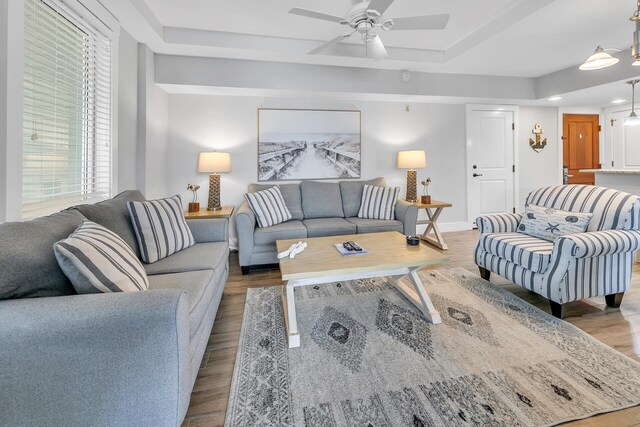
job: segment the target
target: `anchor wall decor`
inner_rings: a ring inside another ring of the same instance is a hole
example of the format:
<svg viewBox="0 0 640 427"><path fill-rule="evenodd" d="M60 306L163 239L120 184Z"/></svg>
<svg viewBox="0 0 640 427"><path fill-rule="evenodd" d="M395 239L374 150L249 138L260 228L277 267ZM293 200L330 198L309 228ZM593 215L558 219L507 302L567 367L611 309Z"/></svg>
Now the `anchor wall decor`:
<svg viewBox="0 0 640 427"><path fill-rule="evenodd" d="M535 136L535 141L530 138L529 140L529 144L532 149L538 153L546 147L547 143L547 138L541 139L543 132L541 125L536 123L532 132Z"/></svg>

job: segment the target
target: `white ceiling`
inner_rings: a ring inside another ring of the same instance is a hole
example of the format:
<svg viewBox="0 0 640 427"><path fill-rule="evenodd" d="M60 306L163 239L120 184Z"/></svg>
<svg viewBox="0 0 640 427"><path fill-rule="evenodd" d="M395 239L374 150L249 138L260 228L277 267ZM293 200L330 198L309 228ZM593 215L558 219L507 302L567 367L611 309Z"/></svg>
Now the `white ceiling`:
<svg viewBox="0 0 640 427"><path fill-rule="evenodd" d="M407 68L417 71L528 77L536 77L580 64L599 44L627 49L631 44L633 25L628 19L636 7L635 0L396 0L385 13L385 17L395 17L447 13L452 15L448 26L444 31L392 31L383 33L382 38L389 49L390 58L382 61L341 56L346 50L336 50L334 55L309 56L306 52L345 31L339 24L287 14L291 7L300 7L342 16L352 7L348 0L182 0L131 0L132 4L142 1L168 35L167 28L178 27L180 36L152 47L161 53L253 59L272 58L279 61L389 69ZM194 30L205 30L211 36L203 42L203 32ZM237 35L251 35L240 40ZM358 37L349 40L357 44ZM353 53L365 49L358 47Z"/></svg>

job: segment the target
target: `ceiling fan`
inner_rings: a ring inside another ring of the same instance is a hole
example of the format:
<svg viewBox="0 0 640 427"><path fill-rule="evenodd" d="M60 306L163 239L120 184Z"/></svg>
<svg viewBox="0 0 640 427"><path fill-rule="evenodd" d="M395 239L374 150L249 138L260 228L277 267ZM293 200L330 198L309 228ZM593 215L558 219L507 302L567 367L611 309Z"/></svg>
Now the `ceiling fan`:
<svg viewBox="0 0 640 427"><path fill-rule="evenodd" d="M449 14L406 17L398 18L386 18L382 16L394 0L367 0L361 1L356 0L354 6L347 12L346 18L300 8L292 8L288 13L338 23L350 27L352 31L342 34L308 53L313 55L323 53L358 32L366 46L366 56L375 59L387 58L388 54L380 38L379 29L385 30L441 30L445 28L449 19Z"/></svg>

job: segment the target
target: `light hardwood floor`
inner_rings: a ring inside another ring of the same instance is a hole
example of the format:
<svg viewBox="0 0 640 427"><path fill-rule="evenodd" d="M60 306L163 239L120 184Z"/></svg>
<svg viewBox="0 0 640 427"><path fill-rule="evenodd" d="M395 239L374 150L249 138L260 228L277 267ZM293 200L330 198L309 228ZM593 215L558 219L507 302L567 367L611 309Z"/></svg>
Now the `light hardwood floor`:
<svg viewBox="0 0 640 427"><path fill-rule="evenodd" d="M278 269L253 272L247 276L242 276L237 259L237 254L232 254L230 261L230 274L211 335L195 385L187 415L182 427L219 426L224 425L224 420L243 315L246 292L247 288L282 285ZM602 298L571 303L568 307L566 321L570 322L604 343L640 362L640 264L635 264L632 288L625 296L620 309L607 309ZM473 249L478 237L478 231L447 233L443 235L450 249L446 252L451 261L445 265L437 265L428 268L462 267L478 275L478 271L473 261ZM573 426L614 426L621 427L640 426L640 406L567 424ZM491 281L502 286L532 304L550 312L548 301L493 274Z"/></svg>

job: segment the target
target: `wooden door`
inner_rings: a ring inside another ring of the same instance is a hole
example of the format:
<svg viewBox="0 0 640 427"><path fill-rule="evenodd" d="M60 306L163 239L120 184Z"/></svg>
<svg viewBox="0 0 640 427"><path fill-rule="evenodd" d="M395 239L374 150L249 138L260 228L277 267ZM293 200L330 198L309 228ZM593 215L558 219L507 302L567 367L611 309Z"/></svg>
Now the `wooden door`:
<svg viewBox="0 0 640 427"><path fill-rule="evenodd" d="M580 172L581 169L600 169L599 150L599 115L563 114L563 165L569 169L569 184L595 184L595 173L590 173Z"/></svg>
<svg viewBox="0 0 640 427"><path fill-rule="evenodd" d="M467 155L468 211L469 219L475 223L475 219L482 214L513 212L514 208L514 113L511 111L471 110L467 119Z"/></svg>

